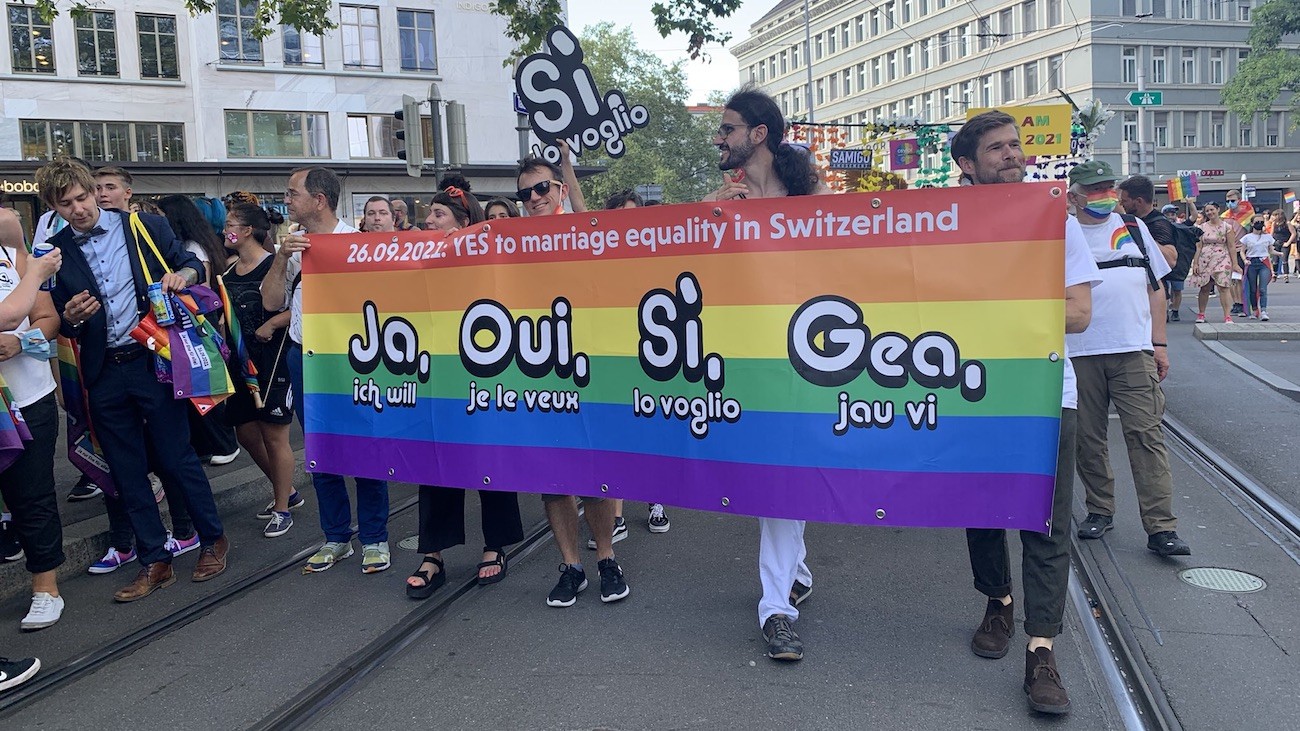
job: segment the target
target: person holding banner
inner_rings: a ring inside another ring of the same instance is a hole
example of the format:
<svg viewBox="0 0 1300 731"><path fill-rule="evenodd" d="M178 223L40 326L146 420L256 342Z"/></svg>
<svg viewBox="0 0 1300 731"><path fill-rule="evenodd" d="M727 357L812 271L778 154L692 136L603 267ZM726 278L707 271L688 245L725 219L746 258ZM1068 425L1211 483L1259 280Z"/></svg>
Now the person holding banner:
<svg viewBox="0 0 1300 731"><path fill-rule="evenodd" d="M407 581L406 594L413 599L426 599L447 581L441 551L465 543L465 489L422 484L419 489L419 544L417 548L424 556L420 565ZM480 490L481 524L485 544L481 562L478 566L478 585L484 586L499 582L504 578L507 567L505 547L523 541L523 526L516 492ZM485 220L484 212L475 197L455 186L448 186L434 195L430 203L429 230L439 230L450 233Z"/></svg>
<svg viewBox="0 0 1300 731"><path fill-rule="evenodd" d="M563 561L559 568L561 577L546 599L547 606L568 607L574 604L579 593L587 588L588 582L578 551L578 510L574 495L543 494L543 501L548 522L552 530ZM597 545L597 567L601 583L601 601L607 603L621 600L630 595L630 588L614 555L612 538L615 522L613 502L599 497L583 497L586 522ZM517 196L530 216L563 214L563 200L569 193L569 187L563 180L563 170L541 158L527 158L521 162L517 176Z"/></svg>
<svg viewBox="0 0 1300 731"><path fill-rule="evenodd" d="M119 603L138 600L175 582L167 538L147 475L146 439L154 446L159 472L181 487L202 547L191 580L208 581L226 571L229 546L206 475L189 442L188 403L174 398L169 384L159 383L149 351L131 335L151 306L146 287L156 281L164 294L176 293L203 279L203 267L196 257L187 252L163 217L102 210L93 199L94 181L85 167L61 158L37 171L42 200L70 224L49 240L62 251L69 265L60 271L52 295L62 318L61 333L80 342L83 379L87 389L90 413L117 488L127 509L142 566L135 580L113 596Z"/></svg>
<svg viewBox="0 0 1300 731"><path fill-rule="evenodd" d="M1077 405L1076 380L1067 352L1065 357L1058 454L1049 533L1020 531L1027 642L1024 687L1030 707L1039 712L1059 714L1069 711L1070 701L1054 662L1053 640L1062 630L1069 571L1069 534L1076 441ZM1006 656L1014 629L1014 608L1011 594L1012 580L1006 530L998 529L967 529L967 545L976 590L988 597L985 615L972 638L970 647L977 656L994 659ZM1025 160L1015 119L1003 112L994 110L979 114L967 121L951 142L951 155L972 185L1022 182ZM1065 237L1065 332L1080 333L1088 327L1092 316L1092 289L1102 281L1077 221L1067 218Z"/></svg>
<svg viewBox="0 0 1300 731"><path fill-rule="evenodd" d="M40 342L52 347L60 323L49 294L38 288L59 270L63 260L58 248L38 258L27 255L18 218L11 210L0 208L0 330L0 384L13 398L7 405L19 409L30 439L19 442L17 455L6 449L0 456L0 503L12 516L12 525L31 575L32 598L28 614L20 621L22 630L35 630L51 626L59 620L65 605L57 584L56 569L66 561L62 546L63 534L58 508L54 474L54 455L59 436L59 417L55 382L44 353L30 351L23 342ZM0 418L13 419L8 412ZM15 437L22 435L9 430Z"/></svg>
<svg viewBox="0 0 1300 731"><path fill-rule="evenodd" d="M341 192L341 182L334 172L322 167L299 168L291 173L284 198L292 220L301 226L301 231L291 234L284 239L261 285L263 307L276 313L287 308L291 311L287 356L293 393L303 394L302 343L302 253L310 249L310 235L337 233L358 233L354 227L340 220L336 213ZM326 571L338 561L352 556L352 509L343 475L313 472L312 479L318 498L320 521L326 539L322 548L308 560L303 570L310 573ZM363 545L362 571L369 574L385 571L392 565L388 537L389 496L387 481L356 477L358 534ZM296 411L300 424L306 420L301 405Z"/></svg>
<svg viewBox="0 0 1300 731"><path fill-rule="evenodd" d="M258 517L268 521L262 533L267 537L278 537L288 532L293 524L291 509L302 506L305 501L293 487L294 457L289 434L294 408L287 357L288 327L291 316L287 309L277 313L265 311L260 290L262 281L272 265L273 255L267 250L273 222L267 211L256 205L237 203L228 211L224 231L226 247L237 252L237 260L228 267L220 278L221 288L239 330L231 329L232 336L237 332L256 371L257 388L255 392L239 379L235 379L235 392L227 402L224 419L235 428L238 440L272 484L273 500ZM232 343L232 372L239 373L238 344Z"/></svg>
<svg viewBox="0 0 1300 731"><path fill-rule="evenodd" d="M754 86L744 86L727 100L713 142L720 150L719 168L724 174L723 185L704 199L718 201L751 198L766 198L831 193L821 181L808 155L803 150L781 141L787 126L777 102ZM793 626L799 615L798 607L812 592L812 575L805 561L807 551L804 542L805 520L760 518L759 573L763 592L758 607L758 622L767 645L767 657L777 660L797 661L803 658L803 644Z"/></svg>

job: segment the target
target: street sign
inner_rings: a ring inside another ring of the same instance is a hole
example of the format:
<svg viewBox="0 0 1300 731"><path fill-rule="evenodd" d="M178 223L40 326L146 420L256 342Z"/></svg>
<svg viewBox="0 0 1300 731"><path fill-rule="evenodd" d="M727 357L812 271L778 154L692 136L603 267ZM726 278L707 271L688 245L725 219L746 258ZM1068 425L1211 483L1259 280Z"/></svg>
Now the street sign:
<svg viewBox="0 0 1300 731"><path fill-rule="evenodd" d="M1128 94L1127 99L1130 106L1138 107L1159 106L1163 105L1163 91L1133 91Z"/></svg>
<svg viewBox="0 0 1300 731"><path fill-rule="evenodd" d="M528 114L528 110L523 103L518 93L512 93L513 105L513 109L517 114L526 115Z"/></svg>
<svg viewBox="0 0 1300 731"><path fill-rule="evenodd" d="M835 149L830 151L830 157L829 168L833 170L863 170L872 168L872 155L870 150L854 149Z"/></svg>
<svg viewBox="0 0 1300 731"><path fill-rule="evenodd" d="M1244 188L1244 193L1247 198L1255 198L1257 193L1256 187L1252 185L1246 185Z"/></svg>

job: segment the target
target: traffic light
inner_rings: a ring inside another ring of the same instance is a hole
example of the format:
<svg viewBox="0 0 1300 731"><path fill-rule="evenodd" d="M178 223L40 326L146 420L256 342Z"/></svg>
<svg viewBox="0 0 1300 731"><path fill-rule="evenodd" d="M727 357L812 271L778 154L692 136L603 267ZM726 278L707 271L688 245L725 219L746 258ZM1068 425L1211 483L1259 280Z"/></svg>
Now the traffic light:
<svg viewBox="0 0 1300 731"><path fill-rule="evenodd" d="M411 177L420 177L424 161L421 124L420 101L409 95L403 95L403 102L402 109L394 112L394 117L398 120L403 122L403 128L395 131L395 136L398 141L405 143L404 149L397 150L397 156L405 161L407 172ZM408 136L407 131L413 132Z"/></svg>

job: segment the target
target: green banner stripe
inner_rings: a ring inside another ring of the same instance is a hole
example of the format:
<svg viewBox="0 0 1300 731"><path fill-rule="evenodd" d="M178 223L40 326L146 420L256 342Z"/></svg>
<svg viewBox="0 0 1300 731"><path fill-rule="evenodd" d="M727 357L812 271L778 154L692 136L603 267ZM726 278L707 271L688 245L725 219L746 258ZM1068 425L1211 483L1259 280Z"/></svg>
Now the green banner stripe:
<svg viewBox="0 0 1300 731"><path fill-rule="evenodd" d="M1027 383L1047 381L1058 385L1062 376L1062 363L1043 360L1012 359L984 361L988 387L984 400L971 404L962 399L956 389L928 389L912 383L901 389L880 387L866 373L842 388L817 387L795 375L788 361L769 359L727 359L724 396L740 400L746 410L795 413L824 410L842 389L855 399L917 400L932 392L939 396L942 412L957 415L1059 416L1061 405L1059 385L1045 396L1025 394L1024 387ZM631 403L633 386L653 396L667 395L693 397L706 394L703 383L690 383L680 376L669 382L654 382L645 375L635 357L592 357L590 366L591 384L581 389L583 403ZM512 390L575 390L574 382L551 375L538 379L526 378L513 366L496 378L476 379L465 372L457 356L433 356L431 378L417 387L418 397L469 399L469 381L476 380L481 388L494 388L499 383ZM350 394L356 374L345 355L321 354L303 358L313 393ZM381 389L419 379L414 376L395 376L382 367L362 377L363 382L372 378ZM322 376L332 385L326 389L317 385Z"/></svg>

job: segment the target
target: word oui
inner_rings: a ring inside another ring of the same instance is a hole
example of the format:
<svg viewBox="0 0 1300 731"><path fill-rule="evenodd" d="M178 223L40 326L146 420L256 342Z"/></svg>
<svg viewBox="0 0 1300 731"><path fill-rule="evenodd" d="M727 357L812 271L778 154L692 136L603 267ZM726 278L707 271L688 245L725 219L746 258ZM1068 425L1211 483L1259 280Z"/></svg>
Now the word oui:
<svg viewBox="0 0 1300 731"><path fill-rule="evenodd" d="M524 408L529 412L578 413L580 409L580 393L575 391L523 390L522 397ZM491 391L479 388L476 382L470 382L469 387L469 400L466 410L467 415L489 410L494 399ZM495 400L497 411L516 411L520 401L520 392L504 388L503 384L496 384Z"/></svg>
<svg viewBox="0 0 1300 731"><path fill-rule="evenodd" d="M571 325L572 307L566 298L558 297L551 304L551 314L532 319L524 315L515 319L504 305L489 299L477 300L465 311L460 324L459 351L462 364L472 375L482 378L493 378L505 371L513 361L523 374L531 378L540 378L553 372L560 378L571 378L578 387L586 386L590 381L589 360L587 354L574 352ZM491 345L479 345L478 335L488 333L492 339Z"/></svg>
<svg viewBox="0 0 1300 731"><path fill-rule="evenodd" d="M711 391L704 396L688 398L683 396L662 395L657 398L649 394L642 394L639 389L633 389L633 416L650 418L659 413L666 419L673 418L689 422L691 434L699 440L707 436L711 423L725 422L730 423L737 423L742 415L742 407L739 401L733 398L724 398L721 394Z"/></svg>
<svg viewBox="0 0 1300 731"><path fill-rule="evenodd" d="M867 401L863 400L852 400L847 392L841 392L838 396L838 419L833 428L833 432L839 436L843 436L852 428L888 428L895 423L895 410L893 402L884 400ZM925 398L919 401L904 403L904 410L908 423L913 429L918 431L923 428L934 431L937 427L937 397L933 394L928 394Z"/></svg>
<svg viewBox="0 0 1300 731"><path fill-rule="evenodd" d="M978 360L961 361L958 346L949 336L940 332L923 333L913 340L899 333L887 332L873 336L858 305L841 297L828 295L814 298L800 306L790 321L787 344L789 359L798 374L814 385L836 387L852 382L865 370L878 385L888 388L903 388L911 380L926 388L960 388L961 395L968 403L983 399L987 388L985 366Z"/></svg>
<svg viewBox="0 0 1300 731"><path fill-rule="evenodd" d="M704 354L703 327L699 317L703 308L702 292L696 276L689 272L678 275L675 293L660 289L650 290L641 301L638 314L639 343L638 358L644 373L661 382L673 380L679 373L692 383L703 381L709 391L721 391L725 381L725 360L716 353Z"/></svg>
<svg viewBox="0 0 1300 731"><path fill-rule="evenodd" d="M372 377L363 382L358 378L353 378L353 405L371 405L377 413L382 413L386 406L398 408L413 408L416 404L418 384L414 381L407 381L397 386L390 386L385 389L380 387Z"/></svg>
<svg viewBox="0 0 1300 731"><path fill-rule="evenodd" d="M389 317L380 327L377 306L373 301L366 301L363 306L363 334L350 336L347 356L352 369L358 374L365 375L374 372L381 362L389 372L398 375L416 375L421 383L429 381L431 360L429 353L419 349L418 335L412 323L401 317Z"/></svg>

